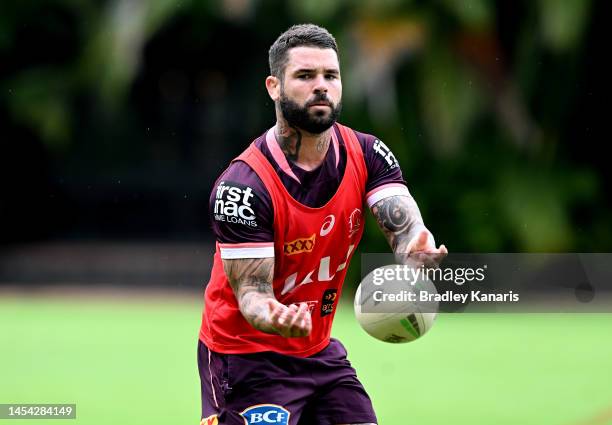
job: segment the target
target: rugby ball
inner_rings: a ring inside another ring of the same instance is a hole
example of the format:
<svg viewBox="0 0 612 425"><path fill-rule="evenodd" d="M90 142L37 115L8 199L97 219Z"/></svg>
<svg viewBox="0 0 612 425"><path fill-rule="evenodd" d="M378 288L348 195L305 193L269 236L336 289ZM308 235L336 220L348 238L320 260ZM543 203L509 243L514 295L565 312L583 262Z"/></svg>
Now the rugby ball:
<svg viewBox="0 0 612 425"><path fill-rule="evenodd" d="M364 278L357 289L354 300L354 310L356 318L361 327L371 336L381 341L394 344L410 342L419 338L430 330L437 316L438 302L430 301L426 294L437 293L434 285L428 280L422 279L415 284L404 282L400 280L387 281L382 285L373 284L372 273ZM382 269L392 267L396 266L384 266ZM426 298L429 301L421 301Z"/></svg>

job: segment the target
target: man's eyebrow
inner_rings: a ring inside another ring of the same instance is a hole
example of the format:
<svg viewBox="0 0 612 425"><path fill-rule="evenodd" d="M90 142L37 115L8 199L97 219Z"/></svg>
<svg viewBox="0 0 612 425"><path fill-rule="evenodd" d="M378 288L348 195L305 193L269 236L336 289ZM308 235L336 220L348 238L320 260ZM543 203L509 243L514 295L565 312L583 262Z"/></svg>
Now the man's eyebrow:
<svg viewBox="0 0 612 425"><path fill-rule="evenodd" d="M299 68L293 72L293 74L306 73L311 73L316 71L316 69L314 68ZM327 68L323 71L326 73L337 74L339 74L339 70L336 68Z"/></svg>

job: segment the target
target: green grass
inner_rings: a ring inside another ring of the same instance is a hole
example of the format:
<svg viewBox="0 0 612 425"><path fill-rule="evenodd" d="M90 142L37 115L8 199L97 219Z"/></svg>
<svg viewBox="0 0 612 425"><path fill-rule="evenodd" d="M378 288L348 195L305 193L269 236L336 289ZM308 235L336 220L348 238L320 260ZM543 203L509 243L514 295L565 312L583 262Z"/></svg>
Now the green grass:
<svg viewBox="0 0 612 425"><path fill-rule="evenodd" d="M428 335L417 341L403 345L391 345L376 341L362 332L353 318L351 306L346 305L337 315L334 333L347 346L349 357L370 394L382 425L427 424L472 425L478 424L565 425L578 424L612 407L612 315L501 315L489 314L441 315ZM69 424L197 424L199 419L199 381L196 364L196 346L201 304L199 295L192 301L174 299L122 300L91 298L55 299L4 297L0 301L0 403L77 403L77 418ZM17 423L58 425L58 421L31 420ZM604 420L591 425L611 423Z"/></svg>

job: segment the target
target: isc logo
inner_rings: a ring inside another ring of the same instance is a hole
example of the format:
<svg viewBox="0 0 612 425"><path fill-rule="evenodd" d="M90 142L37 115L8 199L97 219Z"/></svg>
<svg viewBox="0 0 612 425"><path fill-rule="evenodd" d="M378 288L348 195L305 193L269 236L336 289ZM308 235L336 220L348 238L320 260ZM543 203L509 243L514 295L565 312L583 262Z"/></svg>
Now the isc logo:
<svg viewBox="0 0 612 425"><path fill-rule="evenodd" d="M259 405L252 406L246 409L240 414L245 419L245 425L259 424L263 425L268 424L283 425L287 425L289 421L290 412L282 407L274 404L261 404Z"/></svg>

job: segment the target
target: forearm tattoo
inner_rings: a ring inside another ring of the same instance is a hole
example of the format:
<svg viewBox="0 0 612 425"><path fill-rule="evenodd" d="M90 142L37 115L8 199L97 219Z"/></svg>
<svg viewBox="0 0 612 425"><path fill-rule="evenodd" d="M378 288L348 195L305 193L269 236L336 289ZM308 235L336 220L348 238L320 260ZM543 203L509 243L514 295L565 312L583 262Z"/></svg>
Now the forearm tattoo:
<svg viewBox="0 0 612 425"><path fill-rule="evenodd" d="M407 253L407 247L412 238L418 234L421 230L427 230L423 222L418 206L411 196L402 195L389 197L381 200L372 206L372 212L376 219L394 253Z"/></svg>
<svg viewBox="0 0 612 425"><path fill-rule="evenodd" d="M269 325L269 309L266 301L270 298L274 298L273 285L272 287L274 264L274 258L265 258L261 259L245 259L223 260L224 269L237 300L240 310L247 321L255 328L265 332L275 332Z"/></svg>

